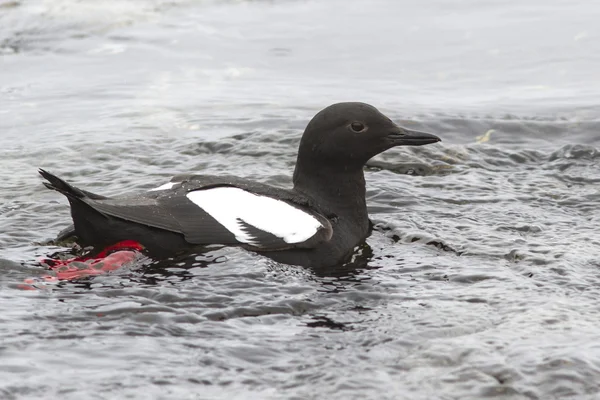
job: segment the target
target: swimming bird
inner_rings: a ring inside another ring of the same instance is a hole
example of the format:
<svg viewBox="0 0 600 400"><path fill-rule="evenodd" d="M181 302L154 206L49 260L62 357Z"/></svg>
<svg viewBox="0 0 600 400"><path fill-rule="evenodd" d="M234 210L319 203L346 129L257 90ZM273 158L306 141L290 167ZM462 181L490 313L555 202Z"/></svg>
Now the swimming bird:
<svg viewBox="0 0 600 400"><path fill-rule="evenodd" d="M140 243L151 257L160 259L195 252L209 245L238 246L261 254L281 263L317 268L332 266L347 260L355 247L365 240L370 230L365 194L366 189L363 168L368 159L395 146L417 146L440 142L440 138L432 134L400 127L371 105L355 102L335 103L317 113L308 124L301 138L291 189L283 189L237 177L184 174L173 177L168 183L145 192L122 197L107 197L79 189L47 171L40 169L45 186L64 194L70 203L73 228L67 232L76 234L79 244L100 249L121 241L132 240Z"/></svg>

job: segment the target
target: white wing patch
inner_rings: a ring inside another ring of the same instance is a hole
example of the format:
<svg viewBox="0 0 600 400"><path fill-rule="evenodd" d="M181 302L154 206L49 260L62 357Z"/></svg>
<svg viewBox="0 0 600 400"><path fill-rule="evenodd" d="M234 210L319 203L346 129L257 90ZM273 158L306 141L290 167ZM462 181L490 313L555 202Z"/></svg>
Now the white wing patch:
<svg viewBox="0 0 600 400"><path fill-rule="evenodd" d="M233 187L219 187L211 189L193 191L186 194L187 198L205 211L233 234L237 240L243 243L253 244L254 238L245 232L240 225L239 220L276 236L291 244L303 242L313 236L322 225L315 217L282 201L272 198L258 195Z"/></svg>
<svg viewBox="0 0 600 400"><path fill-rule="evenodd" d="M162 185L156 188L151 189L148 191L158 191L171 189L178 183L174 182L169 182L167 183Z"/></svg>

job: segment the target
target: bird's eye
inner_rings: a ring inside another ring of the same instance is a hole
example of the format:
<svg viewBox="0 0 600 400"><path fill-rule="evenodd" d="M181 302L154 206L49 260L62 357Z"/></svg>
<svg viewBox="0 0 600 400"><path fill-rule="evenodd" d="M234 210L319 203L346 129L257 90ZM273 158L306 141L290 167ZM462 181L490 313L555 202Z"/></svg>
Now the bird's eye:
<svg viewBox="0 0 600 400"><path fill-rule="evenodd" d="M359 122L354 122L350 124L350 128L355 132L361 132L366 129L365 128L364 124L363 124Z"/></svg>

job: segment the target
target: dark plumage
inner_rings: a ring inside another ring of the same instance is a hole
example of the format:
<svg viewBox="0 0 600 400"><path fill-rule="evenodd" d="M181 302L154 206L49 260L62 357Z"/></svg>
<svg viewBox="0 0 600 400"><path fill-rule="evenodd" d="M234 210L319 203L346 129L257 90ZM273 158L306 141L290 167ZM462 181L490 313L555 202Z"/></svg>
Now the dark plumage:
<svg viewBox="0 0 600 400"><path fill-rule="evenodd" d="M235 177L180 175L172 178L171 183L148 192L117 198L104 197L77 188L46 171L40 170L47 187L65 195L70 203L74 229L61 231L61 238L75 233L80 244L100 248L124 240L134 240L142 244L150 255L157 259L194 251L203 246L214 244L245 247L280 262L316 268L330 266L345 260L356 246L365 240L370 229L366 206L363 167L370 158L392 147L404 145L422 145L441 141L437 136L399 127L375 108L365 103L338 103L323 109L309 123L301 139L293 179L294 187L288 191Z"/></svg>

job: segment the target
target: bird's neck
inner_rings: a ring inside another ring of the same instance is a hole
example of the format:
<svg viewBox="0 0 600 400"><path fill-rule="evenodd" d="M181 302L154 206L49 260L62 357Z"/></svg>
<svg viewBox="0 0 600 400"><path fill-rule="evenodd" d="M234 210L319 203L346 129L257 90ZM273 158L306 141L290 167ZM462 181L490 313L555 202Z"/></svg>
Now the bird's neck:
<svg viewBox="0 0 600 400"><path fill-rule="evenodd" d="M293 180L295 190L311 197L319 203L334 213L340 213L357 218L368 219L365 196L366 192L365 180L362 167L352 168L340 168L337 166L322 166L313 169L312 165L305 165L298 163L295 170Z"/></svg>

